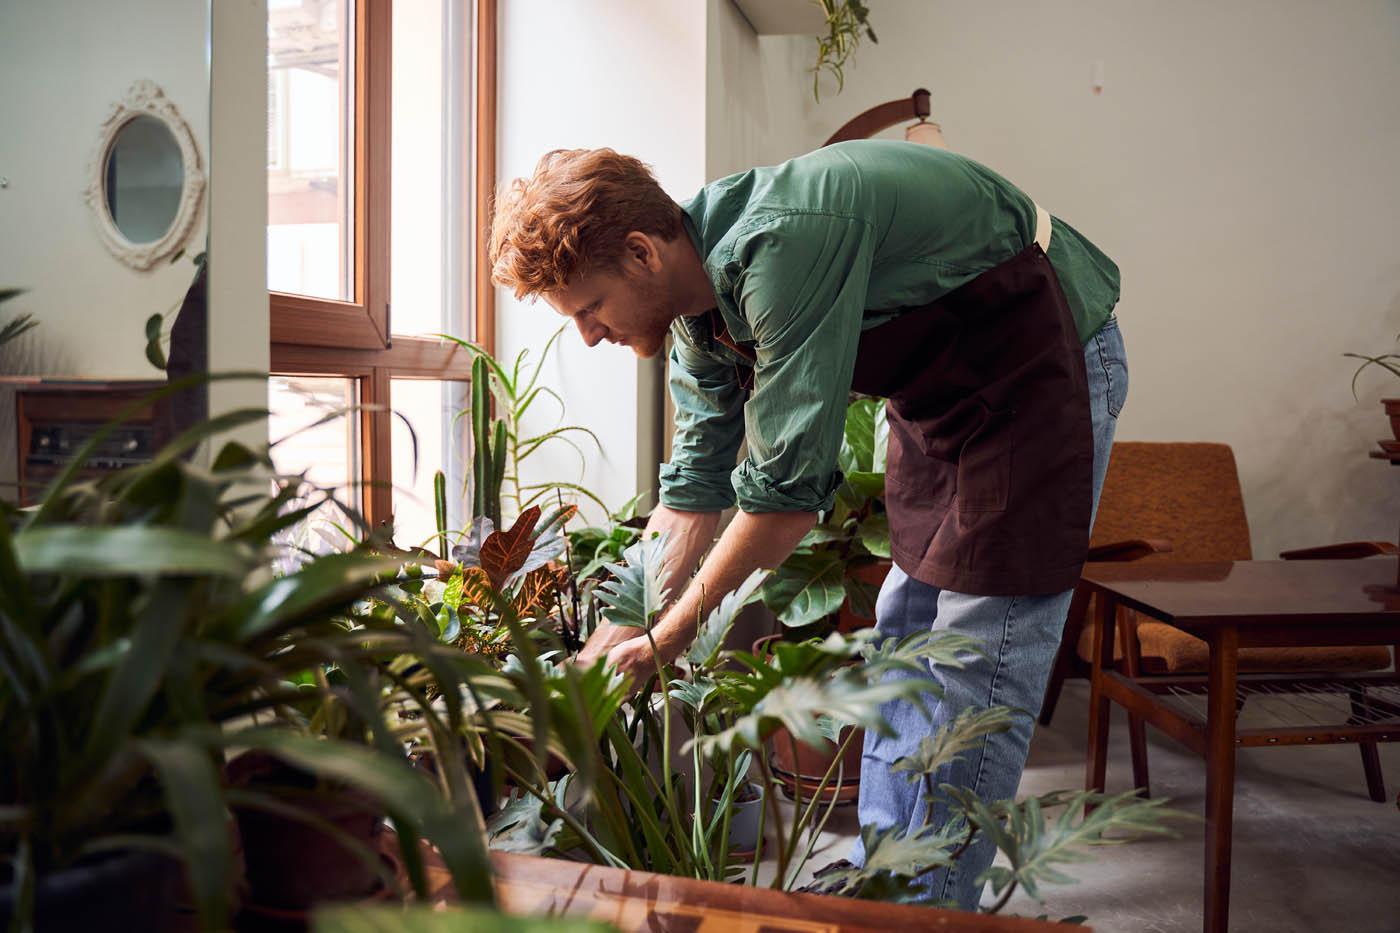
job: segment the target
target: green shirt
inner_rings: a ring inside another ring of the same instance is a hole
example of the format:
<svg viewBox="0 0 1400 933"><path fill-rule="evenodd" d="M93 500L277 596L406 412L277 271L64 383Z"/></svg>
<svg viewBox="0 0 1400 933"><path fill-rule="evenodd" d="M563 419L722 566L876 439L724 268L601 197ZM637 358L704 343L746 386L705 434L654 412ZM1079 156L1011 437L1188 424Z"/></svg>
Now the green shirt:
<svg viewBox="0 0 1400 933"><path fill-rule="evenodd" d="M773 167L758 168L708 184L683 207L685 224L717 294L718 308L735 342L755 347L753 392L739 388L734 363L742 359L730 348L706 338L699 318L680 318L674 325L669 381L677 418L672 458L660 471L661 503L683 511L720 510L736 503L745 511L817 511L829 508L841 477L836 465L860 332L895 317L901 309L925 305L1018 254L1034 240L1035 206L1030 197L986 167L949 151L904 141L863 140L832 145ZM1067 224L1054 217L1048 255L1065 292L1083 342L1107 320L1119 297L1117 265ZM748 457L735 468L738 450L747 437Z"/></svg>

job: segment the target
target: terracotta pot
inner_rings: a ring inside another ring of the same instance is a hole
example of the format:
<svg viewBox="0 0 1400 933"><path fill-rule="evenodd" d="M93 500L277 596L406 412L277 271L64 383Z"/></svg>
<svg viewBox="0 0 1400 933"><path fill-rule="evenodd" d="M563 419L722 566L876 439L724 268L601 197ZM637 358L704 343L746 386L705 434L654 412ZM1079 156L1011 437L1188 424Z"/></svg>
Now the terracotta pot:
<svg viewBox="0 0 1400 933"><path fill-rule="evenodd" d="M821 747L814 747L799 741L794 742L789 731L780 727L771 738L772 753L770 763L775 775L781 780L784 794L790 798L796 798L796 788L800 786L803 801L811 800L834 761L839 745L823 740ZM841 741L855 733L842 758L841 779L834 771L820 797L824 801L836 800L840 805L855 802L859 794L859 780L863 746L863 728L847 727L840 732Z"/></svg>
<svg viewBox="0 0 1400 933"><path fill-rule="evenodd" d="M781 727L769 739L771 753L769 757L770 766L781 782L784 794L794 800L800 787L803 801L811 799L836 758L839 745L824 739L818 748L799 741L794 742L789 731ZM842 759L841 780L833 773L821 795L823 801L835 800L840 804L852 803L858 798L860 769L863 747L863 728L847 727L838 734L842 742L853 732L855 733ZM754 642L753 655L761 657L768 643L780 639L783 635L772 635Z"/></svg>
<svg viewBox="0 0 1400 933"><path fill-rule="evenodd" d="M383 886L380 875L362 860L363 849L378 853L383 810L376 800L348 787L319 785L315 776L287 764L266 753L256 750L242 753L226 766L230 784L276 795L282 803L334 826L364 848L357 852L316 827L304 822L250 807L236 807L234 811L243 845L249 886L248 907L255 911L300 911L325 901L354 900L375 896Z"/></svg>
<svg viewBox="0 0 1400 933"><path fill-rule="evenodd" d="M1394 438L1400 442L1400 398L1381 399L1385 412L1389 418L1390 425Z"/></svg>
<svg viewBox="0 0 1400 933"><path fill-rule="evenodd" d="M877 622L874 618L856 615L850 608L849 599L842 604L838 614L837 632L847 634L861 629L874 627ZM850 571L847 575L878 587L882 585L892 566L892 561L888 559L880 559L875 563Z"/></svg>

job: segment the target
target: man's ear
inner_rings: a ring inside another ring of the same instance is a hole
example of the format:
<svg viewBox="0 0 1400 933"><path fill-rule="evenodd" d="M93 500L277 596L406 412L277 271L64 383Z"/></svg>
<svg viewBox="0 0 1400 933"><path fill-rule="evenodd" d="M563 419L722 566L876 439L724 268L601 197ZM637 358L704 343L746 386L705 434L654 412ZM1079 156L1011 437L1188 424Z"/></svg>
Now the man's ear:
<svg viewBox="0 0 1400 933"><path fill-rule="evenodd" d="M649 271L654 271L659 258L656 245L649 235L638 231L631 231L624 239L623 257L625 262L634 263Z"/></svg>

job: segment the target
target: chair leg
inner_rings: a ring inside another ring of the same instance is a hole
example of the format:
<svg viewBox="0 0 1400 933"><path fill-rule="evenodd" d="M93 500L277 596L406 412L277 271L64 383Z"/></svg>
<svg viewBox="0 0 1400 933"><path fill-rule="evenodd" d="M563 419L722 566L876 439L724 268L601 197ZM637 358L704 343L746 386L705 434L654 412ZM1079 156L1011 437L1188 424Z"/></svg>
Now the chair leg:
<svg viewBox="0 0 1400 933"><path fill-rule="evenodd" d="M1065 680L1072 671L1078 643L1083 628L1089 595L1085 588L1077 587L1072 597L1058 652L1047 685L1038 720L1041 725L1049 726Z"/></svg>
<svg viewBox="0 0 1400 933"><path fill-rule="evenodd" d="M1373 742L1362 742L1359 746L1370 799L1375 802L1382 803L1387 801L1377 744Z"/></svg>
<svg viewBox="0 0 1400 933"><path fill-rule="evenodd" d="M1374 802L1387 802L1377 743L1373 742L1360 742L1359 746L1369 797ZM1369 710L1364 688L1350 690L1351 722L1367 722Z"/></svg>
<svg viewBox="0 0 1400 933"><path fill-rule="evenodd" d="M1145 726L1141 718L1129 713L1128 726L1134 785L1139 796L1145 799L1150 798L1150 780L1147 747L1145 736ZM1141 677L1141 661L1140 646L1137 636L1137 614L1130 610L1120 610L1120 619L1124 645L1123 651L1125 672L1131 678Z"/></svg>

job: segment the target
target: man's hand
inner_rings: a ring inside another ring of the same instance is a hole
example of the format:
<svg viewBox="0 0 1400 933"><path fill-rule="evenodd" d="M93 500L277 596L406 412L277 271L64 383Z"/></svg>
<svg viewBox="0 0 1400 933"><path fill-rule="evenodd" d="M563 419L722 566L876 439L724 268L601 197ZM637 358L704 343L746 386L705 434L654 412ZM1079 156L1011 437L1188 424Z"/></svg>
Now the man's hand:
<svg viewBox="0 0 1400 933"><path fill-rule="evenodd" d="M630 692L635 693L653 675L657 673L657 659L652 650L650 641L645 634L628 639L614 646L607 655L608 665L631 677Z"/></svg>
<svg viewBox="0 0 1400 933"><path fill-rule="evenodd" d="M617 625L603 621L595 630L575 659L579 665L586 667L595 663L598 659L607 657L614 647L638 636L640 630L632 626Z"/></svg>

